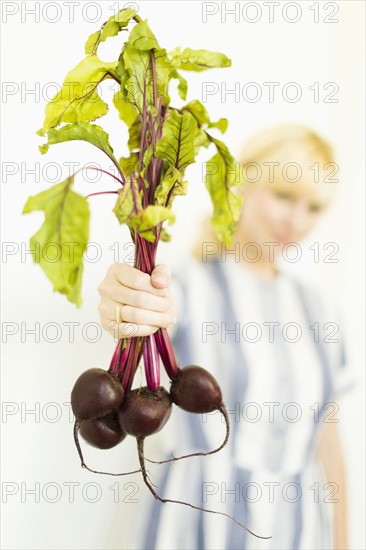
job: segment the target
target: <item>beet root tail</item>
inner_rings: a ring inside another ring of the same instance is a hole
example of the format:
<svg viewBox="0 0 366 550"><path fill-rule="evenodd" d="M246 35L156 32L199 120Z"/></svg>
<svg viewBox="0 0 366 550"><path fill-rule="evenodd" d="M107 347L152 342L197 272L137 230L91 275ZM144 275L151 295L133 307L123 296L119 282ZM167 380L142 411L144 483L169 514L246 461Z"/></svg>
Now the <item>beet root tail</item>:
<svg viewBox="0 0 366 550"><path fill-rule="evenodd" d="M226 434L224 440L221 445L213 450L204 452L197 452L184 455L177 457L172 457L171 459L167 459L162 461L156 461L149 459L145 457L145 461L156 464L163 464L173 462L184 459L197 456L206 456L214 454L220 451L227 445L230 435L230 426L229 417L225 405L221 404L219 411L223 416L225 420L226 428Z"/></svg>
<svg viewBox="0 0 366 550"><path fill-rule="evenodd" d="M79 439L78 431L79 433L80 424L77 419L74 424L74 431L73 429L74 436L74 440L75 444L81 463L81 467L84 468L93 473L105 475L117 476L121 476L128 475L141 472L141 469L129 472L121 473L112 473L101 471L99 471L92 469L86 465L83 455Z"/></svg>
<svg viewBox="0 0 366 550"><path fill-rule="evenodd" d="M154 489L148 477L145 466L144 449L144 438L137 438L138 455L142 473L144 481L149 490L153 494L154 498L162 503L172 503L184 505L196 510L209 513L220 515L225 517L231 520L239 526L257 538L263 539L267 540L273 537L267 537L261 536L256 534L241 523L233 517L223 512L213 510L200 507L184 501L163 498L158 495Z"/></svg>

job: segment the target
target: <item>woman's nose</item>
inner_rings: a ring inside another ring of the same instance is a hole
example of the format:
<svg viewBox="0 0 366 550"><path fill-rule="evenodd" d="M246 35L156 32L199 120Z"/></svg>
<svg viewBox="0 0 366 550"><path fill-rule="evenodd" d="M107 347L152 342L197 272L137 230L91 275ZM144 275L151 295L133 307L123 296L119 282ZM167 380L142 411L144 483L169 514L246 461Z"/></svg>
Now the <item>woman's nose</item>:
<svg viewBox="0 0 366 550"><path fill-rule="evenodd" d="M310 222L309 212L306 206L302 203L298 201L294 201L291 205L291 207L288 212L287 219L288 226L294 236L301 234L309 228L309 220Z"/></svg>

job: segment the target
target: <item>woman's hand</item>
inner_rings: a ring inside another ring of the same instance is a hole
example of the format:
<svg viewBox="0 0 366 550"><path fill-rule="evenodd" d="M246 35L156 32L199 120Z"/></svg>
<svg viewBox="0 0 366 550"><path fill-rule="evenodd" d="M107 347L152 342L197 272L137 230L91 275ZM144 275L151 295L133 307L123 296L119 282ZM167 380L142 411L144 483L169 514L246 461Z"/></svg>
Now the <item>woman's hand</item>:
<svg viewBox="0 0 366 550"><path fill-rule="evenodd" d="M175 303L170 289L171 277L171 271L169 266L162 264L155 267L151 276L127 264L115 263L110 266L104 279L98 287L98 291L100 295L99 310L101 326L116 338L147 336L157 331L159 327L167 328L176 324ZM122 304L120 312L121 323L116 323L116 308L117 304Z"/></svg>

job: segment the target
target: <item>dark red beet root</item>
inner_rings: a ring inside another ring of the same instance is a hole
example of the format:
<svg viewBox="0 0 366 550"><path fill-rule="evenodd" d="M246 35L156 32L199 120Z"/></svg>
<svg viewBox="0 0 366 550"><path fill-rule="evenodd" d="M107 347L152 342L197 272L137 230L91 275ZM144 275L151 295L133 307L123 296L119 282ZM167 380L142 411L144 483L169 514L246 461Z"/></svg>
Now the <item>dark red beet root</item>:
<svg viewBox="0 0 366 550"><path fill-rule="evenodd" d="M222 395L221 390L215 378L207 371L199 366L192 365L186 367L181 370L177 378L172 382L170 390L170 395L174 403L187 412L198 413L209 413L220 409L222 404Z"/></svg>
<svg viewBox="0 0 366 550"><path fill-rule="evenodd" d="M80 434L86 442L95 447L101 449L109 449L117 445L125 438L127 434L121 430L116 414L110 414L101 418L90 420L84 420L80 422Z"/></svg>
<svg viewBox="0 0 366 550"><path fill-rule="evenodd" d="M108 414L117 410L123 401L124 397L124 390L120 382L108 372L101 369L93 368L82 373L76 381L71 394L71 402L73 411L76 418L80 420L86 420L104 417Z"/></svg>
<svg viewBox="0 0 366 550"><path fill-rule="evenodd" d="M125 394L124 401L118 413L118 417L120 426L123 431L138 438L142 438L154 434L161 430L169 418L171 413L171 399L169 394L163 387L159 387L155 390L151 391L146 387L133 390Z"/></svg>
<svg viewBox="0 0 366 550"><path fill-rule="evenodd" d="M207 456L218 452L227 445L230 434L230 424L228 414L225 406L222 400L222 395L220 387L214 377L207 371L199 366L191 365L179 370L177 378L172 381L170 392L171 400L177 405L184 410L193 413L209 413L215 411L219 411L224 417L226 425L226 434L224 439L220 446L210 451L202 452L197 452L161 461L157 461L151 460L145 457L145 461L160 464L176 461L196 456Z"/></svg>

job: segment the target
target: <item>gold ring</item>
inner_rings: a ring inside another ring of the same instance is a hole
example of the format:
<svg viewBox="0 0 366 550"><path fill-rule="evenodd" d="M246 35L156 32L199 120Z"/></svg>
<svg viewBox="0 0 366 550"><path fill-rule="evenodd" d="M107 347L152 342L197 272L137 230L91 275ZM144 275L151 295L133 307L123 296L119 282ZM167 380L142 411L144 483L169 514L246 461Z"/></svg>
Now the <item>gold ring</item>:
<svg viewBox="0 0 366 550"><path fill-rule="evenodd" d="M116 322L118 323L122 323L122 316L121 311L123 304L116 304Z"/></svg>

